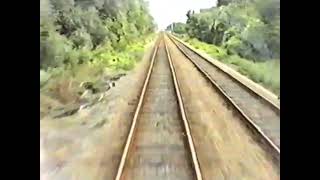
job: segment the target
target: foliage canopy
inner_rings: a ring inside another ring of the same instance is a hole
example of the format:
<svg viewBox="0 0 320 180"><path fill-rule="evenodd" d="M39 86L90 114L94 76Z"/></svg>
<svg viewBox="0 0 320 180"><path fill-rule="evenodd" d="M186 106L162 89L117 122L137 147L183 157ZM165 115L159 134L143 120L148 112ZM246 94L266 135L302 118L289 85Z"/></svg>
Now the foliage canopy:
<svg viewBox="0 0 320 180"><path fill-rule="evenodd" d="M105 51L121 51L129 44L135 42L137 38L146 36L154 31L155 25L151 16L148 11L148 4L143 0L40 0L40 69L46 69L52 67L71 66L94 60L94 52L103 47Z"/></svg>
<svg viewBox="0 0 320 180"><path fill-rule="evenodd" d="M279 0L231 0L229 1L219 1L218 7L214 7L202 10L198 13L189 10L186 15L187 19L186 24L179 23L178 25L174 26L173 32L180 34L186 34L191 38L196 38L201 41L226 48L229 55L238 55L244 58L256 61L263 61L271 59L280 59L280 4Z"/></svg>

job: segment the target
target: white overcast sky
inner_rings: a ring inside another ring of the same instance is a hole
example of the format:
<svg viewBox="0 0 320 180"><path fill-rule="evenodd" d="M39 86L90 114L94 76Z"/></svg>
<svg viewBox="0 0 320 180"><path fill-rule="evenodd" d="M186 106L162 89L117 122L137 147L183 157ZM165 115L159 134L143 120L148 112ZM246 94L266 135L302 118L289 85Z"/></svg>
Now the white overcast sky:
<svg viewBox="0 0 320 180"><path fill-rule="evenodd" d="M216 0L145 0L149 2L149 8L151 13L155 20L158 25L158 28L161 30L165 29L167 26L173 22L185 22L187 17L186 16L187 11L189 10L193 10L198 11L199 9L208 8L212 7L216 5Z"/></svg>

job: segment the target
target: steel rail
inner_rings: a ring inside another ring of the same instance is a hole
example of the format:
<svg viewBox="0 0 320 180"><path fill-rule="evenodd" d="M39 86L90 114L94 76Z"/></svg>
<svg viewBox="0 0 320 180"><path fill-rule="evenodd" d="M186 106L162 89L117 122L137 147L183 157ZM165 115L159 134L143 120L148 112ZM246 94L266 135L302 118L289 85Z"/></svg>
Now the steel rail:
<svg viewBox="0 0 320 180"><path fill-rule="evenodd" d="M215 67L221 71L229 77L254 94L259 97L263 100L270 106L275 110L276 110L279 115L280 112L280 106L276 104L263 95L257 92L257 91L250 87L245 84L229 73L225 71L225 70L218 66L216 64L209 60L201 54L193 49L191 48L179 39L176 37L172 35L168 35L169 38L173 41L177 41L185 47L190 50L194 53L202 58L202 59L211 64Z"/></svg>
<svg viewBox="0 0 320 180"><path fill-rule="evenodd" d="M187 137L188 143L191 153L192 158L193 166L195 169L197 180L201 180L203 179L202 176L198 159L194 144L190 128L189 122L187 119L187 118L182 97L180 90L180 86L176 76L176 72L173 64L172 61L169 50L168 49L166 43L164 43L167 54L168 59L170 66L171 71L174 82L174 86L176 91L176 94L178 98L178 101L183 122Z"/></svg>
<svg viewBox="0 0 320 180"><path fill-rule="evenodd" d="M148 72L141 92L140 95L139 101L137 106L135 112L130 129L122 155L118 169L115 180L120 180L123 172L124 167L128 154L129 148L132 142L133 137L136 127L138 117L142 106L146 91L152 72L154 66L155 58L156 54L157 54L160 42L160 38L155 44L154 52L153 53L150 64Z"/></svg>
<svg viewBox="0 0 320 180"><path fill-rule="evenodd" d="M193 60L181 47L179 47L175 41L169 37L169 38L174 44L190 62L192 62L195 66L211 83L222 95L231 105L235 107L236 111L245 119L246 124L252 129L259 135L260 135L265 142L269 147L272 152L273 157L274 157L277 162L280 161L280 148L279 148L274 144L272 140L270 140L268 136L265 135L265 134L258 125L256 125L252 119L246 115L242 109L235 103L233 99L230 98L218 84L214 81L210 75Z"/></svg>

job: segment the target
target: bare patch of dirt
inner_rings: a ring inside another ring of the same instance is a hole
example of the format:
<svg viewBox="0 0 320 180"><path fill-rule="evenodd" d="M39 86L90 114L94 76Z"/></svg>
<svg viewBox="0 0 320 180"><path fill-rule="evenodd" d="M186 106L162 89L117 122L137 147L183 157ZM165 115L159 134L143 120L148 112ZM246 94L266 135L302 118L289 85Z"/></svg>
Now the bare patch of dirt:
<svg viewBox="0 0 320 180"><path fill-rule="evenodd" d="M59 101L52 98L46 95L44 95L40 93L40 119L41 119L54 109L55 109L61 106L62 105Z"/></svg>

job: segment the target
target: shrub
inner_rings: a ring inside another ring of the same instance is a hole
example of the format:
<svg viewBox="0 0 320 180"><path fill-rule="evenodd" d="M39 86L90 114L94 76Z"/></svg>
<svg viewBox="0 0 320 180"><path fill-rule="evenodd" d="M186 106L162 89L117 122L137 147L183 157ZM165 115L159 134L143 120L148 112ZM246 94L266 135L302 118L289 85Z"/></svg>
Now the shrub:
<svg viewBox="0 0 320 180"><path fill-rule="evenodd" d="M80 49L84 48L85 49L89 49L89 50L93 48L93 46L90 34L86 32L87 31L83 28L79 29L78 29L71 34L70 39L72 41L75 48Z"/></svg>
<svg viewBox="0 0 320 180"><path fill-rule="evenodd" d="M41 36L40 39L40 66L41 68L56 67L64 65L69 53L72 51L72 44L66 37L62 36L56 32L48 31L46 31L46 34Z"/></svg>
<svg viewBox="0 0 320 180"><path fill-rule="evenodd" d="M187 14L188 18L185 25L186 32L190 38L196 38L201 41L223 47L228 50L228 53L240 56L247 59L257 61L266 61L264 60L279 58L280 56L280 4L279 0L258 0L254 1L234 1L225 6L215 7L209 9L203 10L198 13L191 13L191 10Z"/></svg>

